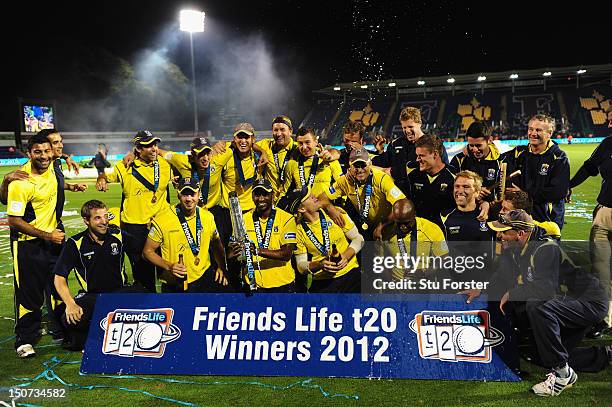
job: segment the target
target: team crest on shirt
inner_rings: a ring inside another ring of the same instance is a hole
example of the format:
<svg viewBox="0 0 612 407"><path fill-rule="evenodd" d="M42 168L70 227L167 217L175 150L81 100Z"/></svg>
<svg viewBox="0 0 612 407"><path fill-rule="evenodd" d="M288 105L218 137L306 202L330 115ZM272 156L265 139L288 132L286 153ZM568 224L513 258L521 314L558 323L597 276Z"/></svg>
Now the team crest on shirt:
<svg viewBox="0 0 612 407"><path fill-rule="evenodd" d="M112 255L116 255L119 254L119 250L118 245L117 243L111 243L111 253Z"/></svg>
<svg viewBox="0 0 612 407"><path fill-rule="evenodd" d="M531 266L529 266L527 270L526 280L527 278L527 280L532 282L534 279L533 272Z"/></svg>
<svg viewBox="0 0 612 407"><path fill-rule="evenodd" d="M481 231L485 232L489 230L487 225L486 221L481 221L480 224L480 231Z"/></svg>
<svg viewBox="0 0 612 407"><path fill-rule="evenodd" d="M542 164L541 168L539 172L540 175L544 175L543 176L548 174L549 166L549 164Z"/></svg>
<svg viewBox="0 0 612 407"><path fill-rule="evenodd" d="M108 212L107 215L109 221L113 220L114 218L115 220L115 216L112 212Z"/></svg>
<svg viewBox="0 0 612 407"><path fill-rule="evenodd" d="M441 192L445 192L447 190L448 186L449 185L445 183L441 183L443 184L440 184L440 190Z"/></svg>
<svg viewBox="0 0 612 407"><path fill-rule="evenodd" d="M496 170L493 168L490 169L489 168L487 174L486 179L489 180L494 180L496 175Z"/></svg>
<svg viewBox="0 0 612 407"><path fill-rule="evenodd" d="M273 233L278 233L279 229L278 230L278 226L275 226L273 230L275 232Z"/></svg>

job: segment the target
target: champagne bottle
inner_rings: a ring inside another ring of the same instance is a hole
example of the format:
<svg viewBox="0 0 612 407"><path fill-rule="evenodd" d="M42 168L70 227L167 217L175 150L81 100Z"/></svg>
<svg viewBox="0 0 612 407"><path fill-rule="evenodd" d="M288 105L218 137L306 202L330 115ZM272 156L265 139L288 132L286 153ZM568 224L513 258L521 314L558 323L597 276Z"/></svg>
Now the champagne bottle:
<svg viewBox="0 0 612 407"><path fill-rule="evenodd" d="M187 275L183 276L185 277L181 277L180 276L179 281L182 281L183 285L183 291L187 291L188 288ZM178 256L178 264L184 265L184 257L183 253L180 253Z"/></svg>
<svg viewBox="0 0 612 407"><path fill-rule="evenodd" d="M342 260L341 256L337 248L336 244L332 244L332 249L331 253L329 257L329 261L334 263L337 264Z"/></svg>

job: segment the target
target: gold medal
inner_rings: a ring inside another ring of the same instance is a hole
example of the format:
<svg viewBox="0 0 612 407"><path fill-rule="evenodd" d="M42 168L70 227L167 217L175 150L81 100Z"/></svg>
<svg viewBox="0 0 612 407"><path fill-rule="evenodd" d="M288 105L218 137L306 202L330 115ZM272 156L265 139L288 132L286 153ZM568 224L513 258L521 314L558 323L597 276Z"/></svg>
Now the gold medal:
<svg viewBox="0 0 612 407"><path fill-rule="evenodd" d="M152 200L151 198L151 203L155 203L157 202L157 198L156 195L153 195Z"/></svg>
<svg viewBox="0 0 612 407"><path fill-rule="evenodd" d="M199 257L196 257L194 262L196 266L199 265L200 261Z"/></svg>
<svg viewBox="0 0 612 407"><path fill-rule="evenodd" d="M364 222L362 225L362 229L365 230L369 229L368 228L368 224Z"/></svg>

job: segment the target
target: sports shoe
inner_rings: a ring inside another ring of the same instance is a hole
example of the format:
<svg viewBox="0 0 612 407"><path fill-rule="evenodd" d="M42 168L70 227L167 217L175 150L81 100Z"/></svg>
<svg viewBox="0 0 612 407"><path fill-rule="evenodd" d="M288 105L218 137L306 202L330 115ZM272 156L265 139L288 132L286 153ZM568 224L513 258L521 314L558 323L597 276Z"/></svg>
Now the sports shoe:
<svg viewBox="0 0 612 407"><path fill-rule="evenodd" d="M577 375L573 369L569 366L569 376L566 378L562 378L558 377L554 371L549 373L546 380L533 386L532 390L536 395L541 396L556 396L560 394L563 390L572 386L577 380Z"/></svg>
<svg viewBox="0 0 612 407"><path fill-rule="evenodd" d="M34 357L36 354L31 344L26 344L19 346L16 350L17 354L19 358L27 358Z"/></svg>

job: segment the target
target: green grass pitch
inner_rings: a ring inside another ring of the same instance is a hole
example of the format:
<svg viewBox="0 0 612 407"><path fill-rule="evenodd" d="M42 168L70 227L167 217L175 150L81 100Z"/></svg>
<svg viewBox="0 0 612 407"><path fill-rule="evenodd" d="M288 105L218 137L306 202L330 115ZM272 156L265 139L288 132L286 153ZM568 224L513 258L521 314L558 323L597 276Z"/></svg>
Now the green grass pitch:
<svg viewBox="0 0 612 407"><path fill-rule="evenodd" d="M0 247L0 401L9 401L8 388L37 379L28 387L35 388L66 388L65 399L21 399L16 402L25 405L60 405L64 404L98 406L129 405L137 406L178 405L282 405L345 405L386 405L485 406L530 405L555 406L612 405L612 369L596 374L580 374L577 384L556 399L541 399L527 392L535 382L542 380L547 372L525 362L522 366L532 374L528 381L517 383L496 383L416 380L381 380L326 378L267 377L149 376L149 380L141 378L115 378L79 375L80 353L69 353L53 345L45 335L36 348L37 358L19 361L13 349L13 279L7 227L1 227ZM568 207L563 237L567 240L588 240L592 212L601 181L599 177L590 179L574 191L573 202ZM101 199L111 206L119 206L120 188L113 184L107 194L95 191L93 180L87 180L90 189L85 194L67 193L64 219L69 236L83 229L83 224L78 214L81 204L88 199ZM595 144L563 146L570 158L572 175L595 148ZM3 167L0 171L0 176L13 168Z"/></svg>

